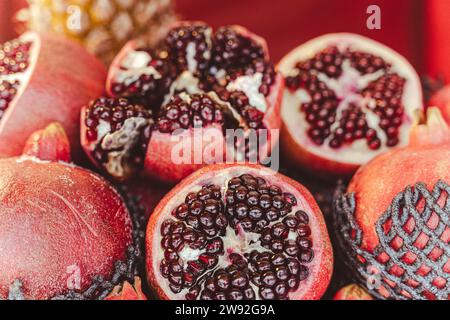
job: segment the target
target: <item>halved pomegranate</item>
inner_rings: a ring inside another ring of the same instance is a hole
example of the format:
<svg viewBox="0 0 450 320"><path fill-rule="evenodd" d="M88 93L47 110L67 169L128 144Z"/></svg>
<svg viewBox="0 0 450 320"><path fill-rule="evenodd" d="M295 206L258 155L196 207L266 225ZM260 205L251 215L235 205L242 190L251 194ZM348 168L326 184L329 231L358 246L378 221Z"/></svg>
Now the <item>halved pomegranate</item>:
<svg viewBox="0 0 450 320"><path fill-rule="evenodd" d="M167 182L176 182L206 164L221 162L226 160L261 159L269 155L278 138L271 130L280 128L279 108L284 80L278 75L269 59L265 41L242 27L237 26L221 27L214 33L208 25L200 22L180 22L171 29L156 50L145 48L135 41L128 43L115 59L109 71L107 90L110 98L102 98L88 106L82 111L82 139L84 148L96 164L117 179L124 180L136 171L142 170L146 174ZM242 129L236 139L227 135L227 129ZM131 112L121 103L143 111L141 115ZM252 134L256 135L257 146L248 142ZM267 129L265 140L258 136ZM152 110L154 115L145 113L142 109Z"/></svg>
<svg viewBox="0 0 450 320"><path fill-rule="evenodd" d="M103 64L77 44L54 35L47 35L28 32L19 38L0 45L0 157L16 156L21 154L27 139L34 131L38 130L55 121L61 123L67 133L72 147L75 160L80 160L83 155L79 139L79 114L81 107L94 98L102 94L106 73Z"/></svg>
<svg viewBox="0 0 450 320"><path fill-rule="evenodd" d="M135 264L138 253L133 243L132 224L128 211L121 197L106 180L87 170L62 161L67 160L67 153L49 152L53 143L53 150L62 150L57 146L67 147L67 141L60 125L52 124L36 133L34 137L51 137L51 139L38 139L38 143L31 144L28 155L0 160L0 183L2 187L0 191L0 299L16 298L35 299L100 299L106 297L116 285L125 280L131 281L135 274ZM46 160L38 159L38 155L45 155Z"/></svg>
<svg viewBox="0 0 450 320"><path fill-rule="evenodd" d="M422 109L422 93L419 79L413 67L400 55L382 44L355 34L340 33L324 35L299 46L282 59L279 65L280 72L285 76L286 84L281 112L282 122L282 149L293 164L309 169L315 173L330 176L350 175L361 165L378 155L394 147L407 145L411 122L414 109Z"/></svg>
<svg viewBox="0 0 450 320"><path fill-rule="evenodd" d="M333 253L322 214L311 194L299 183L260 165L228 164L217 164L203 168L186 178L164 197L150 217L146 237L146 262L148 281L161 299L217 300L288 299L319 299L329 284L333 266Z"/></svg>
<svg viewBox="0 0 450 320"><path fill-rule="evenodd" d="M409 146L391 151L374 159L359 169L351 181L346 194L337 198L335 216L337 224L336 228L343 252L347 255L350 266L363 286L369 289L370 293L381 298L408 299L450 299L450 288L448 284L450 272L450 131L436 108L429 108L425 124L419 122L412 130Z"/></svg>

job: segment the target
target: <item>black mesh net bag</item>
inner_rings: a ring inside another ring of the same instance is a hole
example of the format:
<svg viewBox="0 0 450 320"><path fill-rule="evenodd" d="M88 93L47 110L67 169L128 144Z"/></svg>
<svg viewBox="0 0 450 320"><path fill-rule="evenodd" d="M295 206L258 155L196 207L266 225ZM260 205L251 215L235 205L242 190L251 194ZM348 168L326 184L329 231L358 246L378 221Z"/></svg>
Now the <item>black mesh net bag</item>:
<svg viewBox="0 0 450 320"><path fill-rule="evenodd" d="M373 250L363 248L363 233L355 218L355 209L357 205L354 194L345 194L345 189L342 184L338 186L334 200L334 225L339 248L347 266L355 276L356 280L374 296L380 299L415 300L435 299L444 300L450 299L450 185L443 181L439 181L433 186L427 186L422 183L418 183L413 186L409 186L396 195L388 209L380 217L374 227L379 242Z"/></svg>

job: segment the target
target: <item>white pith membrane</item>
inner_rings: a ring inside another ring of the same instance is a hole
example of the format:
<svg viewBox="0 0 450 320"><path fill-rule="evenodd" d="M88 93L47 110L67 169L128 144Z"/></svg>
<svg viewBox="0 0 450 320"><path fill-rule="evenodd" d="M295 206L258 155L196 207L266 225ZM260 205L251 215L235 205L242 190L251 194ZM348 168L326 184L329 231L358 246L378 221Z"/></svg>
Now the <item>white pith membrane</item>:
<svg viewBox="0 0 450 320"><path fill-rule="evenodd" d="M97 128L97 141L91 144L94 148L99 142L103 151L107 153L108 158L104 166L108 173L117 178L121 178L130 174L134 169L127 161L131 152L138 142L142 132L150 123L149 119L141 117L132 117L125 120L122 127L118 130L111 132L111 127L109 123L101 119Z"/></svg>
<svg viewBox="0 0 450 320"><path fill-rule="evenodd" d="M269 223L268 228L280 222L286 217L295 215L298 210L304 211L309 217L308 226L313 230L309 238L312 242L313 258L309 263L299 262L299 264L307 267L309 274L307 278L299 283L298 290L288 292L287 298L294 299L297 292L305 289L306 282L312 286L314 275L320 266L314 264L322 251L322 240L314 238L314 230L318 230L318 222L314 219L312 214L313 210L296 189L289 185L284 184L277 176L268 176L268 171L263 171L237 166L216 172L212 175L204 175L195 182L195 187L191 184L185 186L177 192L176 197L172 197L165 205L163 212L159 215L155 226L152 240L152 268L159 279L158 284L163 290L169 299L185 299L186 294L189 293L189 288L184 288L180 293L174 293L169 286L169 280L162 275L160 266L163 259L165 250L161 245L161 225L167 220L184 222L185 226L201 232L201 229L193 228L186 223L172 215L172 211L182 204L189 193L201 191L202 186L212 185L221 187L222 200L226 207L225 193L228 188L228 182L233 178L245 174L249 174L256 178L260 177L267 181L268 186L279 186L283 193L291 193L298 201L289 214ZM237 253L246 259L243 254L255 250L260 253L265 252L273 253L273 251L262 246L260 242L261 233L253 232L247 232L238 224L235 230L228 222L224 236L217 235L213 237L207 237L207 241L218 237L223 241L224 249L224 254L220 255L217 265L198 276L198 280L196 284L200 285L202 290L196 299L199 299L204 288L204 280L212 277L215 271L231 265L230 254ZM188 262L197 260L200 255L206 252L206 248L194 249L185 244L179 252L179 263L183 266L185 271ZM258 286L251 282L249 276L249 282L257 300L261 299ZM286 240L295 240L297 236L295 231L290 230ZM290 258L287 254L282 252L285 258ZM223 214L229 218L224 208Z"/></svg>
<svg viewBox="0 0 450 320"><path fill-rule="evenodd" d="M36 55L39 54L41 44L39 40L30 33L25 33L18 38L17 37L17 41L24 44L29 43L30 47L28 51L29 58L27 67L24 71L10 74L0 74L0 86L4 81L12 85L17 81L18 85L16 89L16 92L12 100L9 102L8 107L0 118L1 119L5 117L9 110L11 110L16 99L21 96L27 85L35 66L37 60ZM4 60L4 57L0 56L0 60ZM0 97L1 95L1 89L0 91ZM0 126L1 129L1 123Z"/></svg>
<svg viewBox="0 0 450 320"><path fill-rule="evenodd" d="M138 80L141 75L146 75L151 76L155 79L161 79L162 75L151 65L152 58L151 55L144 51L131 51L122 61L121 67L121 71L117 73L116 81L123 83L127 86ZM145 90L147 88L142 88Z"/></svg>
<svg viewBox="0 0 450 320"><path fill-rule="evenodd" d="M364 98L360 92L371 82L379 78L386 73L382 70L364 75L351 66L349 59L344 59L342 66L342 74L336 79L329 78L323 73L312 72L332 90L340 101L336 113L336 120L330 128L331 133L338 127L342 112L352 103L361 108L365 113L368 126L376 131L382 146L376 150L369 149L366 139L357 139L350 143L344 142L337 150L330 147L329 143L332 138L332 133L327 137L321 145L316 144L308 135L307 131L311 126L306 120L305 113L300 111L300 106L311 101L311 95L305 90L300 88L293 92L286 87L284 94L281 115L286 128L297 143L310 152L322 158L334 160L341 163L360 164L365 163L375 156L391 148L386 146L387 136L384 130L379 127L379 117L370 108L376 101L372 98ZM396 146L404 146L408 144L409 129L412 123L414 110L422 108L421 86L418 77L413 68L406 59L386 46L369 39L357 35L347 34L330 34L312 40L292 51L279 63L279 70L285 77L298 75L298 71L294 66L299 62L308 60L324 49L335 46L343 53L348 49L364 53L369 53L382 59L391 65L389 74L396 74L406 80L403 90L402 103L404 107L403 121L399 129L399 142Z"/></svg>

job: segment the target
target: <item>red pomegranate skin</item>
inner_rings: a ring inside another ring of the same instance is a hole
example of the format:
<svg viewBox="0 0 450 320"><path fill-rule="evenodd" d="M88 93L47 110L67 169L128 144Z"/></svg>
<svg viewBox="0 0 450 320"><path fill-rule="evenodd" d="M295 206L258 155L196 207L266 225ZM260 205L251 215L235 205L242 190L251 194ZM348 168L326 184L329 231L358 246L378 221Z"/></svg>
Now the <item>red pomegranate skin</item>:
<svg viewBox="0 0 450 320"><path fill-rule="evenodd" d="M350 184L348 190L349 193L355 192L356 208L355 218L363 231L362 247L368 250L372 250L378 245L378 237L375 230L376 223L383 214L388 208L396 195L404 190L408 186L412 186L419 182L425 183L430 191L440 179L450 184L450 143L439 145L420 145L416 147L412 146L404 148L379 156L357 171Z"/></svg>
<svg viewBox="0 0 450 320"><path fill-rule="evenodd" d="M0 159L0 298L7 298L9 287L16 279L21 281L26 299L47 299L68 291L68 282L76 280L77 273L74 268L79 266L80 290L84 290L90 285L92 276L100 275L106 278L111 277L115 261L126 259L126 248L131 242L131 224L128 212L119 195L107 182L98 176L84 169L59 162L45 162L27 157Z"/></svg>
<svg viewBox="0 0 450 320"><path fill-rule="evenodd" d="M72 149L72 155L75 161L79 161L85 157L79 141L79 116L82 106L103 93L106 76L106 68L100 61L78 44L74 42L55 35L39 34L30 32L26 34L34 41L34 45L40 46L36 61L32 62L29 68L34 68L28 81L25 89L20 97L16 97L15 102L10 104L0 123L0 157L20 156L28 138L34 131L38 130L55 121L61 123L67 133Z"/></svg>

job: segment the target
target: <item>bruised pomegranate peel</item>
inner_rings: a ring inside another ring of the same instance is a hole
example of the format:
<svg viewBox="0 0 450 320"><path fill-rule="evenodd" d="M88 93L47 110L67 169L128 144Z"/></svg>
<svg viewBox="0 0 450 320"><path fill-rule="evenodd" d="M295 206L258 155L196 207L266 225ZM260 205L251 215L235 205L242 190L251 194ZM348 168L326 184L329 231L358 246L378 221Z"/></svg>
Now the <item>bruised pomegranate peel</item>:
<svg viewBox="0 0 450 320"><path fill-rule="evenodd" d="M405 108L402 118L402 124L399 128L397 145L406 145L409 128L412 123L414 109L423 109L420 82L418 77L411 65L401 56L392 50L381 44L358 35L342 33L325 35L312 40L298 47L282 59L278 66L282 74L286 77L295 77L300 74L296 66L297 62L308 61L322 50L336 47L340 54L348 48L360 52L372 54L371 59L382 58L387 63L378 70L374 69L367 73L358 70L362 65L351 65L349 61L357 58L342 56L342 64L337 65L336 75L329 76L323 71L314 71L307 74L312 77L317 74L319 83L324 83L331 92L336 95L337 109L329 132L319 144L312 140L307 130L318 130L307 121L305 111L299 112L298 108L303 105L312 105L316 103L309 92L301 88L294 91L289 88L285 90L281 114L283 123L282 128L282 150L291 158L291 162L313 169L319 173L337 176L348 175L354 172L359 166L375 156L388 150L386 133L379 126L379 116L372 111L375 100L366 95L364 91L372 81L381 79L384 74L399 76L406 80L401 98ZM364 112L366 117L365 122L368 127L360 130L373 129L379 143L372 148L364 139L352 138L351 143L342 141L337 145L332 147L334 131L337 135L338 122L345 109L354 104ZM318 102L319 110L324 109L324 104L335 101L331 99L326 102ZM389 73L384 72L389 69Z"/></svg>
<svg viewBox="0 0 450 320"><path fill-rule="evenodd" d="M222 186L219 192L224 193L226 183L230 178L247 174L265 179L273 186L280 186L283 191L294 195L299 202L291 211L295 212L300 207L310 216L310 225L312 232L312 239L314 255L309 271L309 275L305 281L300 283L300 288L288 295L292 299L319 299L324 292L329 282L331 276L333 263L331 247L323 218L317 205L307 190L298 183L278 174L273 171L258 165L224 164L216 164L199 170L185 179L162 199L151 216L147 229L146 243L147 259L147 269L148 281L161 299L182 299L187 292L183 290L178 294L173 293L169 287L169 281L161 275L160 264L166 250L161 250L161 243L162 237L160 231L164 221L173 217L171 213L183 200L186 195L196 191L206 185ZM218 266L228 265L233 254L240 254L242 250L247 250L259 248L270 252L255 241L260 235L243 230L238 224L237 234L229 226L223 237L224 243L224 254L219 257ZM187 245L179 254L185 258L194 259L205 252L203 250L189 249Z"/></svg>

